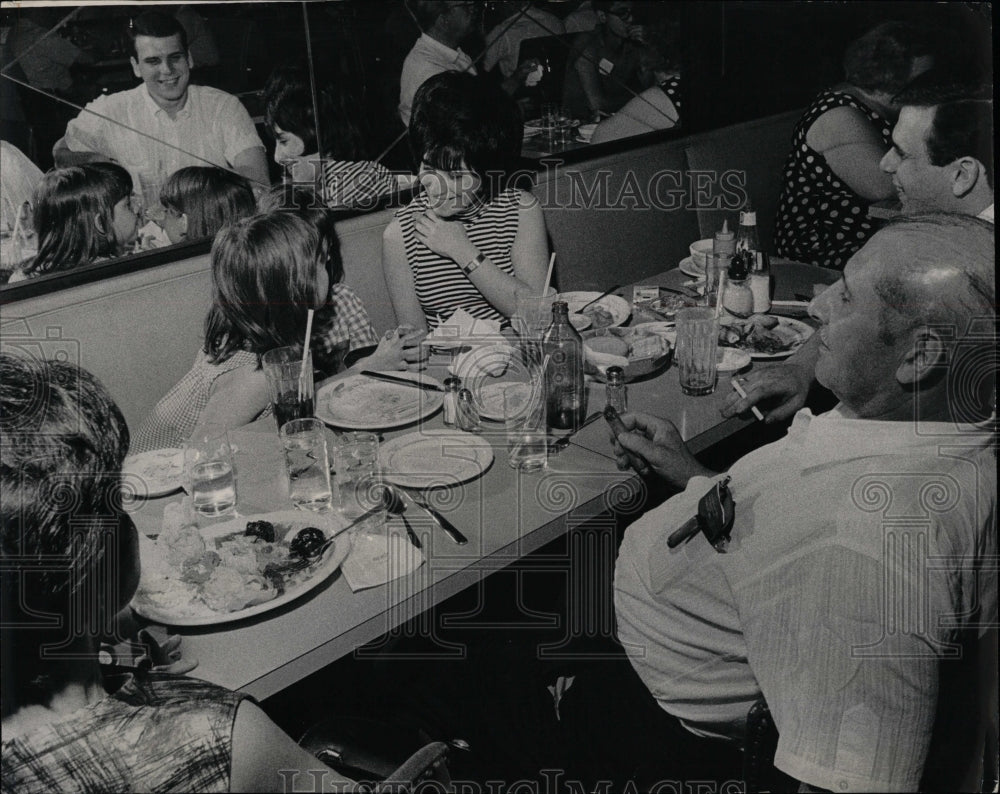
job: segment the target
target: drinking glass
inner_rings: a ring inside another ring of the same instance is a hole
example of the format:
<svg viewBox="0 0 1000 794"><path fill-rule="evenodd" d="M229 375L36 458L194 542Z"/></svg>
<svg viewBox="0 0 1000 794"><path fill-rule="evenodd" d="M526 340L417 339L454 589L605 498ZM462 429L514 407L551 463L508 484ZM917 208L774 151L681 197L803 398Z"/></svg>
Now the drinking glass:
<svg viewBox="0 0 1000 794"><path fill-rule="evenodd" d="M702 304L714 309L717 303L720 290L724 280L724 275L728 269L732 257L723 253L707 252L706 257L705 282Z"/></svg>
<svg viewBox="0 0 1000 794"><path fill-rule="evenodd" d="M356 518L381 503L381 474L378 459L378 436L369 432L345 433L336 439L332 448L332 468L334 488L334 502L339 511L347 518Z"/></svg>
<svg viewBox="0 0 1000 794"><path fill-rule="evenodd" d="M272 408L279 431L285 423L294 419L311 418L314 413L314 385L311 353L307 354L304 367L302 361L302 353L300 349L291 346L277 348L267 352L262 356L262 363L269 389ZM302 378L300 387L300 373Z"/></svg>
<svg viewBox="0 0 1000 794"><path fill-rule="evenodd" d="M236 476L231 446L226 431L217 432L198 432L189 438L183 449L184 471L187 486L195 512L207 516L220 516L232 512L237 502Z"/></svg>
<svg viewBox="0 0 1000 794"><path fill-rule="evenodd" d="M545 466L547 455L547 430L543 392L540 382L528 384L527 390L519 384L513 384L504 390L504 419L508 445L508 464L513 468L523 471L537 471Z"/></svg>
<svg viewBox="0 0 1000 794"><path fill-rule="evenodd" d="M279 434L282 442L288 478L290 498L296 508L317 511L330 508L332 497L325 429L323 422L313 417L289 420L281 426Z"/></svg>
<svg viewBox="0 0 1000 794"><path fill-rule="evenodd" d="M703 307L681 308L676 314L676 349L675 356L678 365L681 389L685 394L697 396L711 394L716 387L718 337L719 325L714 308Z"/></svg>
<svg viewBox="0 0 1000 794"><path fill-rule="evenodd" d="M520 336L526 359L529 364L540 364L540 342L552 319L552 305L558 295L555 288L550 286L543 292L535 289L522 287L515 290L516 306L513 326Z"/></svg>

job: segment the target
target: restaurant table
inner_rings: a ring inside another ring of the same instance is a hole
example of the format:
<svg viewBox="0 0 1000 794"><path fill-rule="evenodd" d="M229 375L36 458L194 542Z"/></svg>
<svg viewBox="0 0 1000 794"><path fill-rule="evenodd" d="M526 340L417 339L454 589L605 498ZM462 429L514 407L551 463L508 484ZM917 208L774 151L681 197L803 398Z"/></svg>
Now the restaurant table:
<svg viewBox="0 0 1000 794"><path fill-rule="evenodd" d="M432 494L431 501L470 541L458 546L416 509L406 513L423 543L424 563L413 573L377 587L353 593L339 572L300 598L252 618L214 626L171 628L183 637L184 653L199 660L193 675L263 700L393 629L481 579L488 572L504 568L561 535L635 497L642 488L636 474L618 471L612 458L607 427L600 421L581 430L566 450L549 458L546 468L538 472L518 472L508 466L506 438L501 423L484 421L484 434L494 451L494 463L479 478ZM629 384L629 407L671 419L695 453L706 450L754 421L747 417L722 418L719 411L729 392L721 385L712 395L693 397L681 393L676 368L672 366L656 376ZM268 417L230 433L238 476L238 513L243 516L289 508L281 448L274 421ZM774 264L777 299L832 281L839 274L818 267L779 263ZM129 509L140 531L150 535L159 533L165 504L181 500L182 493L158 499L138 500ZM644 284L678 286L690 278L676 269L642 280ZM588 387L588 412L604 407L604 385L593 381ZM440 410L420 426L426 429L444 428ZM387 440L418 429L413 425L383 432ZM427 372L443 378L444 361L439 355ZM621 291L631 298L631 288Z"/></svg>

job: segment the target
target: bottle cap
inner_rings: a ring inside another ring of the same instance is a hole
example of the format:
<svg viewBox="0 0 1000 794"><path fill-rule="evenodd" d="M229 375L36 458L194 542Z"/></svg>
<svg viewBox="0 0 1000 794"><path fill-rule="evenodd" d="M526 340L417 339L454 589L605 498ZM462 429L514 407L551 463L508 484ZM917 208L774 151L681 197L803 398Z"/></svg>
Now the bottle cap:
<svg viewBox="0 0 1000 794"><path fill-rule="evenodd" d="M747 225L756 226L756 211L740 211L740 225Z"/></svg>
<svg viewBox="0 0 1000 794"><path fill-rule="evenodd" d="M624 381L624 372L622 367L618 366L612 366L607 368L606 375L608 385L621 385Z"/></svg>
<svg viewBox="0 0 1000 794"><path fill-rule="evenodd" d="M723 228L714 235L716 240L730 241L735 239L735 235L734 232L730 231L728 227L728 221L724 220Z"/></svg>

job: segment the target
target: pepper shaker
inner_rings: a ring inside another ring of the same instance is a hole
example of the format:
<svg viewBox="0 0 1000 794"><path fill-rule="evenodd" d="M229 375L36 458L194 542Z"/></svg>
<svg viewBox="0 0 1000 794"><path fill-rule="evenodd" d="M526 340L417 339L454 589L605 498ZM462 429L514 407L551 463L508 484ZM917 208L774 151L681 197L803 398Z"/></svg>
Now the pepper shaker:
<svg viewBox="0 0 1000 794"><path fill-rule="evenodd" d="M623 369L618 366L612 366L607 368L606 377L606 400L607 404L613 406L619 414L623 413L627 411L627 388L625 384L624 373Z"/></svg>
<svg viewBox="0 0 1000 794"><path fill-rule="evenodd" d="M481 424L479 414L474 404L471 391L466 388L463 388L458 391L456 408L456 426L461 430L467 432L476 433L481 431Z"/></svg>
<svg viewBox="0 0 1000 794"><path fill-rule="evenodd" d="M462 383L460 377L450 377L444 380L444 386L446 391L443 397L443 419L445 426L456 426L458 394L462 387Z"/></svg>

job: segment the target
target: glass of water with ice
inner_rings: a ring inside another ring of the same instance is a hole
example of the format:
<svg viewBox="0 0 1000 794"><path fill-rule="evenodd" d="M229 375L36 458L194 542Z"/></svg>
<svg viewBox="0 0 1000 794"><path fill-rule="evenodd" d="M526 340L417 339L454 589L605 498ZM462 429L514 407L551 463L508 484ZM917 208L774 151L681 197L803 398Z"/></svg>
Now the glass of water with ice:
<svg viewBox="0 0 1000 794"><path fill-rule="evenodd" d="M301 418L285 422L279 431L283 447L289 488L289 496L296 508L317 511L329 509L332 497L325 426L322 421L314 418Z"/></svg>
<svg viewBox="0 0 1000 794"><path fill-rule="evenodd" d="M335 503L342 515L349 518L356 518L375 507L382 501L381 479L378 455L378 436L369 432L352 432L341 435L336 441L332 449L332 467L334 475Z"/></svg>
<svg viewBox="0 0 1000 794"><path fill-rule="evenodd" d="M237 502L236 475L231 446L226 431L198 431L184 445L184 470L187 487L195 510L199 514L212 517L225 515L233 511Z"/></svg>

